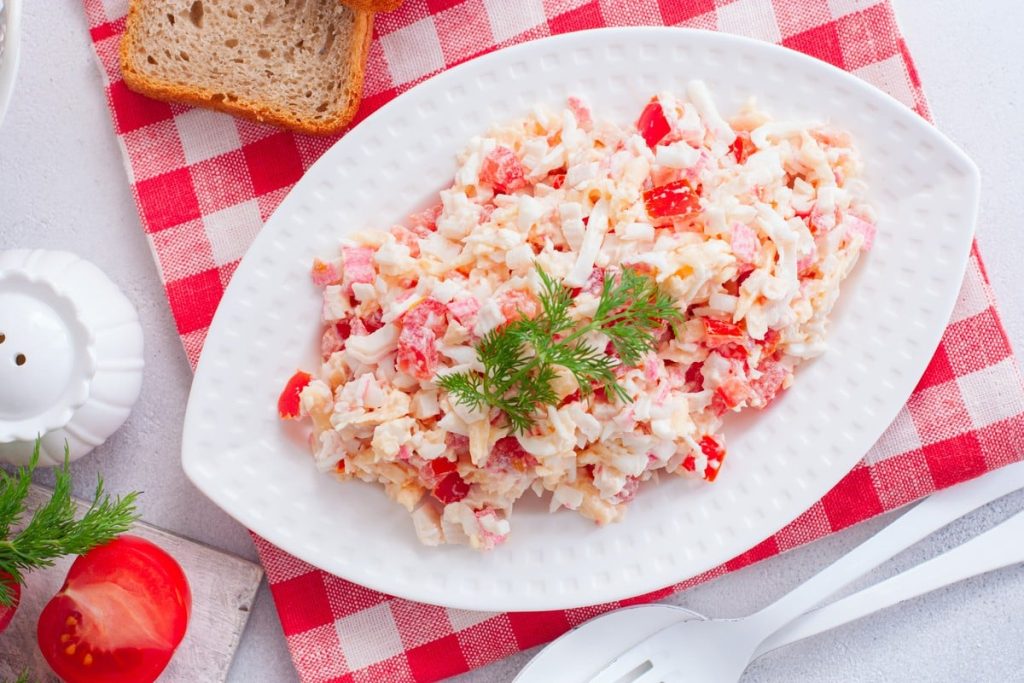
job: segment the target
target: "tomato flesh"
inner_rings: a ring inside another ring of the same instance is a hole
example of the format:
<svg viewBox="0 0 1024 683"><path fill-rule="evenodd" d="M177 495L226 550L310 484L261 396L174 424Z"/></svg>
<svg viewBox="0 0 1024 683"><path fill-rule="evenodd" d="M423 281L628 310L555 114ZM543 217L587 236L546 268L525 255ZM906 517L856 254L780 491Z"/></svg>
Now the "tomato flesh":
<svg viewBox="0 0 1024 683"><path fill-rule="evenodd" d="M729 151L733 154L738 164L743 164L751 154L756 151L756 147L750 139L748 135L740 133L730 146Z"/></svg>
<svg viewBox="0 0 1024 683"><path fill-rule="evenodd" d="M661 105L657 100L653 100L646 105L637 122L637 129L649 147L653 148L671 132L671 127L665 115Z"/></svg>
<svg viewBox="0 0 1024 683"><path fill-rule="evenodd" d="M434 489L433 494L444 505L460 501L468 495L469 491L469 484L466 483L458 472L452 471L443 477Z"/></svg>
<svg viewBox="0 0 1024 683"><path fill-rule="evenodd" d="M683 217L700 212L700 204L698 195L688 181L684 179L658 186L644 192L643 197L647 214L653 218L660 218L681 216Z"/></svg>
<svg viewBox="0 0 1024 683"><path fill-rule="evenodd" d="M743 339L743 332L739 325L726 321L709 318L703 318L702 322L705 328L706 344L709 348L714 348Z"/></svg>
<svg viewBox="0 0 1024 683"><path fill-rule="evenodd" d="M310 374L302 371L297 371L288 381L278 400L278 412L281 419L298 419L300 412L300 392L311 382L312 378Z"/></svg>
<svg viewBox="0 0 1024 683"><path fill-rule="evenodd" d="M13 593L13 603L9 606L0 606L0 634L5 630L12 620L20 602L21 586L13 581L11 576L5 572L0 572L0 582L9 587Z"/></svg>
<svg viewBox="0 0 1024 683"><path fill-rule="evenodd" d="M124 535L102 546L97 547L75 560L59 593L46 605L39 618L37 636L40 651L58 676L68 683L146 683L155 680L167 665L185 633L191 609L191 595L186 576L175 560L155 544L137 537Z"/></svg>

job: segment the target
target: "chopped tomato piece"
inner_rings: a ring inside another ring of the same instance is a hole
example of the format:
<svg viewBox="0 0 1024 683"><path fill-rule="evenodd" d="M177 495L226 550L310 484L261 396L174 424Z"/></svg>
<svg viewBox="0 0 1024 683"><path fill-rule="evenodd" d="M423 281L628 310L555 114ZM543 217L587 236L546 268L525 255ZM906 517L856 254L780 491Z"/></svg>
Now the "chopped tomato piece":
<svg viewBox="0 0 1024 683"><path fill-rule="evenodd" d="M756 151L756 147L748 135L744 133L740 133L729 147L729 151L733 154L737 162L743 164L749 156Z"/></svg>
<svg viewBox="0 0 1024 683"><path fill-rule="evenodd" d="M687 385L690 385L695 392L702 388L704 379L702 372L703 362L699 362L697 363L692 363L688 368L685 374L684 379Z"/></svg>
<svg viewBox="0 0 1024 683"><path fill-rule="evenodd" d="M443 504L447 505L464 499L469 492L469 486L458 473L453 471L443 477L433 491L433 495Z"/></svg>
<svg viewBox="0 0 1024 683"><path fill-rule="evenodd" d="M644 192L643 196L646 210L650 217L655 218L685 216L700 212L700 203L698 194L687 180L680 180L658 186Z"/></svg>
<svg viewBox="0 0 1024 683"><path fill-rule="evenodd" d="M735 408L750 397L750 389L741 381L730 377L715 389L712 399L712 408L717 415L720 415Z"/></svg>
<svg viewBox="0 0 1024 683"><path fill-rule="evenodd" d="M681 464L682 468L687 471L694 472L696 471L696 463L695 458L692 454L688 454L683 460Z"/></svg>
<svg viewBox="0 0 1024 683"><path fill-rule="evenodd" d="M766 332L763 339L760 343L762 346L762 357L764 358L774 355L778 347L781 337L781 336L777 330L769 328Z"/></svg>
<svg viewBox="0 0 1024 683"><path fill-rule="evenodd" d="M714 481L718 474L726 454L725 449L714 438L709 435L705 435L699 442L699 446L708 460L708 465L705 470L704 477L707 481Z"/></svg>
<svg viewBox="0 0 1024 683"><path fill-rule="evenodd" d="M484 157L481 163L479 176L481 181L492 186L496 192L508 193L526 186L525 174L522 164L511 149L503 146L498 146Z"/></svg>
<svg viewBox="0 0 1024 683"><path fill-rule="evenodd" d="M715 348L725 344L738 341L743 339L743 332L739 325L729 322L711 318L701 318L705 329L706 341L706 345L711 348Z"/></svg>
<svg viewBox="0 0 1024 683"><path fill-rule="evenodd" d="M749 355L747 349L739 344L731 342L720 345L714 351L722 357L740 361L746 361Z"/></svg>
<svg viewBox="0 0 1024 683"><path fill-rule="evenodd" d="M340 459L336 465L336 471L340 473L344 473L346 468L344 459Z"/></svg>
<svg viewBox="0 0 1024 683"><path fill-rule="evenodd" d="M560 173L552 174L547 178L548 183L552 188L557 189L561 188L564 183L566 177L566 173L562 172Z"/></svg>
<svg viewBox="0 0 1024 683"><path fill-rule="evenodd" d="M671 126L666 117L662 106L656 99L652 99L644 108L637 122L637 129L649 147L653 148L671 132Z"/></svg>
<svg viewBox="0 0 1024 683"><path fill-rule="evenodd" d="M440 479L445 475L456 470L457 466L457 462L440 457L427 462L432 474L435 478Z"/></svg>
<svg viewBox="0 0 1024 683"><path fill-rule="evenodd" d="M538 464L537 460L523 449L518 439L512 436L507 436L498 440L494 445L487 463L487 468L507 471L513 469L518 472L525 472Z"/></svg>
<svg viewBox="0 0 1024 683"><path fill-rule="evenodd" d="M279 416L283 419L295 419L299 417L300 409L300 393L312 380L311 374L301 371L297 371L288 381L278 400L278 410Z"/></svg>

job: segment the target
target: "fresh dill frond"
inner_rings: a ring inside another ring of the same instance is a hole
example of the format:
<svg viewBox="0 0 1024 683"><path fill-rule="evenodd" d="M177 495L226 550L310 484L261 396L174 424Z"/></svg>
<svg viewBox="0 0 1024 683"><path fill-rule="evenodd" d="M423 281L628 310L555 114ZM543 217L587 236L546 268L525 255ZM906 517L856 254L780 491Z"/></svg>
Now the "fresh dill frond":
<svg viewBox="0 0 1024 683"><path fill-rule="evenodd" d="M559 398L553 387L561 367L573 375L583 396L592 395L595 384L601 386L609 398L627 402L631 399L616 379L615 370L619 365L636 366L656 345L655 331L665 323L672 325L682 320L682 314L651 277L627 266L617 274L605 273L598 304L593 319L584 324L574 322L571 315L573 300L572 290L552 278L538 265L540 313L532 318L522 318L488 333L476 345L477 356L484 368L483 372L467 371L440 375L436 382L459 403L473 409L496 408L503 414L512 433L522 433L531 427L541 406L557 404ZM599 332L608 338L617 358L591 345L584 337L591 332Z"/></svg>
<svg viewBox="0 0 1024 683"><path fill-rule="evenodd" d="M63 466L55 471L55 485L51 498L34 512L25 527L11 536L11 529L19 525L27 512L26 503L32 474L38 462L40 445L37 440L29 466L19 468L12 476L0 469L0 570L10 575L15 583L22 583L23 571L51 566L56 558L69 554L82 554L94 547L107 542L128 530L137 517L135 507L137 492L113 499L104 492L102 479L98 480L91 505L81 519L76 519L77 508L71 494L68 447ZM0 582L0 606L9 606L13 599L12 589L4 582Z"/></svg>

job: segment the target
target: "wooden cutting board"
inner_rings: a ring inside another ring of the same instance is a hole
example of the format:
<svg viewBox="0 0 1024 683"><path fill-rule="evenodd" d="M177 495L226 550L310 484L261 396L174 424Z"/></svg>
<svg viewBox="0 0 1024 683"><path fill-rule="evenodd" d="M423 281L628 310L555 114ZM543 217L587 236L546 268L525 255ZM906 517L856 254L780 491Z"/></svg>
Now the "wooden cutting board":
<svg viewBox="0 0 1024 683"><path fill-rule="evenodd" d="M142 523L137 523L130 532L156 543L177 559L188 577L193 599L192 612L186 636L168 667L158 680L164 683L215 683L225 681L264 571L259 565ZM11 624L0 636L0 682L13 681L21 671L29 671L31 681L42 683L58 683L60 679L52 673L39 651L36 641L37 619L44 606L60 588L74 557L66 557L57 561L54 567L27 573L20 606ZM28 499L29 510L34 509L50 497L50 490L33 486ZM79 510L84 513L88 505L78 500Z"/></svg>

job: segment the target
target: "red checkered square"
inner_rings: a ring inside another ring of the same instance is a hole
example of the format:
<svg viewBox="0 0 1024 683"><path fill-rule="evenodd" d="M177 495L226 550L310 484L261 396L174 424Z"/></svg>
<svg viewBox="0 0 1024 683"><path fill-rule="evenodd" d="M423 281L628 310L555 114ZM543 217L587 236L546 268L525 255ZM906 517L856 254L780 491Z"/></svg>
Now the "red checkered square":
<svg viewBox="0 0 1024 683"><path fill-rule="evenodd" d="M125 150L134 181L140 181L178 169L186 165L186 161L182 142L173 121L169 119L125 133L123 137Z"/></svg>
<svg viewBox="0 0 1024 683"><path fill-rule="evenodd" d="M243 151L253 189L258 196L280 189L291 187L303 174L302 160L297 150L293 133L280 132L276 134L244 146Z"/></svg>
<svg viewBox="0 0 1024 683"><path fill-rule="evenodd" d="M883 509L869 468L857 466L828 493L823 498L821 503L828 518L832 531L837 531L881 513Z"/></svg>
<svg viewBox="0 0 1024 683"><path fill-rule="evenodd" d="M214 315L217 306L223 294L223 290L217 270L212 269L182 279L167 282L165 287L171 310L177 324L178 333L183 335L208 327Z"/></svg>
<svg viewBox="0 0 1024 683"><path fill-rule="evenodd" d="M364 97L361 102L360 107L350 126L354 127L375 111L398 95L399 89L392 89L373 96Z"/></svg>
<svg viewBox="0 0 1024 683"><path fill-rule="evenodd" d="M620 606L630 606L644 604L662 599L675 592L672 586L664 588L623 599L619 603Z"/></svg>
<svg viewBox="0 0 1024 683"><path fill-rule="evenodd" d="M467 0L437 14L433 18L439 42L445 63L450 66L469 59L491 49L494 43L486 8L482 0Z"/></svg>
<svg viewBox="0 0 1024 683"><path fill-rule="evenodd" d="M618 603L608 603L601 605L595 605L579 608L569 609L565 611L567 620L571 627L574 628L587 621L601 615L618 608Z"/></svg>
<svg viewBox="0 0 1024 683"><path fill-rule="evenodd" d="M120 34L102 40L95 43L96 54L107 83L112 83L121 80L120 61Z"/></svg>
<svg viewBox="0 0 1024 683"><path fill-rule="evenodd" d="M601 13L609 26L628 26L661 25L661 12L658 0L637 0L629 2L623 2L619 0L600 0Z"/></svg>
<svg viewBox="0 0 1024 683"><path fill-rule="evenodd" d="M532 612L528 613L512 612L508 613L509 624L521 649L525 649L554 639L569 629L569 624L564 611L549 611L545 612Z"/></svg>
<svg viewBox="0 0 1024 683"><path fill-rule="evenodd" d="M834 23L829 23L789 37L784 39L782 45L817 58L841 68L845 67L843 55L839 41L839 37Z"/></svg>
<svg viewBox="0 0 1024 683"><path fill-rule="evenodd" d="M950 363L957 375L964 375L997 363L1010 356L1013 352L993 309L989 308L976 316L952 323L946 330L943 336L943 344L946 348Z"/></svg>
<svg viewBox="0 0 1024 683"><path fill-rule="evenodd" d="M507 618L503 615L460 631L456 633L461 651L466 658L466 663L470 669L476 668L518 652L519 648Z"/></svg>
<svg viewBox="0 0 1024 683"><path fill-rule="evenodd" d="M276 603L283 630L286 635L302 633L314 628L332 625L335 619L328 602L321 572L311 572L292 579L272 584L270 588Z"/></svg>
<svg viewBox="0 0 1024 683"><path fill-rule="evenodd" d="M1021 460L1022 443L1024 445L1024 414L1018 414L977 430L976 435L984 456L986 468L992 470Z"/></svg>
<svg viewBox="0 0 1024 683"><path fill-rule="evenodd" d="M940 343L914 391L919 391L933 386L951 381L955 379L956 375L951 365L944 345Z"/></svg>
<svg viewBox="0 0 1024 683"><path fill-rule="evenodd" d="M255 189L249 179L251 175L246 172L247 156L241 149L233 151L198 163L191 167L191 173L202 214L214 213L249 200L255 195Z"/></svg>
<svg viewBox="0 0 1024 683"><path fill-rule="evenodd" d="M548 20L548 24L552 34L564 33L598 27L604 24L598 0L592 1Z"/></svg>
<svg viewBox="0 0 1024 683"><path fill-rule="evenodd" d="M775 536L781 552L794 548L811 540L830 534L832 530L830 522L820 501L812 506L779 532Z"/></svg>
<svg viewBox="0 0 1024 683"><path fill-rule="evenodd" d="M711 0L659 0L659 6L663 20L666 25L676 25L691 20L715 10L715 3Z"/></svg>
<svg viewBox="0 0 1024 683"><path fill-rule="evenodd" d="M971 478L978 476L986 471L985 460L977 434L972 431L940 442L925 446L923 450L936 487L941 489Z"/></svg>
<svg viewBox="0 0 1024 683"><path fill-rule="evenodd" d="M964 403L959 387L955 381L945 383L914 392L908 401L907 407L912 417L922 444L935 443L972 429L972 421Z"/></svg>
<svg viewBox="0 0 1024 683"><path fill-rule="evenodd" d="M467 0L426 0L426 5L430 13L435 15L464 3Z"/></svg>
<svg viewBox="0 0 1024 683"><path fill-rule="evenodd" d="M190 221L149 235L150 244L157 258L162 276L167 282L177 281L217 267L210 244L203 229L197 229L199 221Z"/></svg>
<svg viewBox="0 0 1024 683"><path fill-rule="evenodd" d="M406 655L414 680L427 682L437 681L465 671L468 667L458 638L454 634L408 650Z"/></svg>
<svg viewBox="0 0 1024 683"><path fill-rule="evenodd" d="M174 171L137 182L134 187L136 199L147 232L155 232L199 218L201 213L192 178L188 168L180 168Z"/></svg>
<svg viewBox="0 0 1024 683"><path fill-rule="evenodd" d="M386 595L344 580L334 576L325 574L324 582L328 601L335 618L340 618L375 606L392 599Z"/></svg>
<svg viewBox="0 0 1024 683"><path fill-rule="evenodd" d="M116 132L123 134L137 129L147 125L172 118L171 106L166 103L151 99L130 91L122 79L112 83L108 89L108 98L112 109L115 113Z"/></svg>
<svg viewBox="0 0 1024 683"><path fill-rule="evenodd" d="M726 567L727 571L734 571L759 561L778 554L780 550L775 537L769 537L749 550L727 562Z"/></svg>
<svg viewBox="0 0 1024 683"><path fill-rule="evenodd" d="M899 50L897 39L898 34L891 8L884 2L861 11L843 16L835 22L846 68L853 70L891 57L897 54Z"/></svg>
<svg viewBox="0 0 1024 683"><path fill-rule="evenodd" d="M827 0L772 0L777 24L783 38L796 35L828 24L834 19Z"/></svg>
<svg viewBox="0 0 1024 683"><path fill-rule="evenodd" d="M559 16L570 12L582 6L589 4L595 0L542 0L544 15L550 20ZM607 23L602 20L598 26L604 27Z"/></svg>

